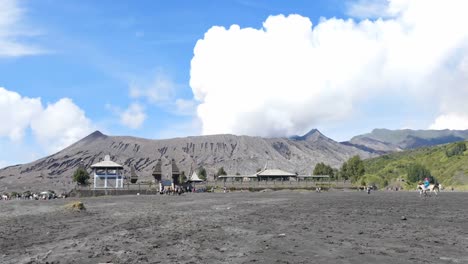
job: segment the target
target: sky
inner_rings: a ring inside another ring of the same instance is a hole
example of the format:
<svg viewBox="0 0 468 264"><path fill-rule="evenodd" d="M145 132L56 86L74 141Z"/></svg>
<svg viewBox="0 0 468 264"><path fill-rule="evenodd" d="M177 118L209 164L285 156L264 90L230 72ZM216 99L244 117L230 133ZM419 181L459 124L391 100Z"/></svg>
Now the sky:
<svg viewBox="0 0 468 264"><path fill-rule="evenodd" d="M343 141L376 128L401 129L468 129L468 15L468 0L298 0L292 1L270 0L175 0L171 1L51 0L0 0L0 150L0 167L28 162L59 151L96 130L109 135L126 135L156 139L225 133L269 137L301 135L315 128L334 140Z"/></svg>

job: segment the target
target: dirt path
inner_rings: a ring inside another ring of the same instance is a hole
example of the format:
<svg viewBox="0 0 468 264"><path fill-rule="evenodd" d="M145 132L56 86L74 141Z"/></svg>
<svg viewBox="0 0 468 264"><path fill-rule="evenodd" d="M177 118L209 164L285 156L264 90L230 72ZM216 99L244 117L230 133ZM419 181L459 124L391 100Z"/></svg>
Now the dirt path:
<svg viewBox="0 0 468 264"><path fill-rule="evenodd" d="M415 193L397 192L392 193L376 192L369 195L362 192L338 192L322 193L284 191L263 193L193 194L181 196L132 196L102 197L81 199L87 208L86 212L69 212L63 209L63 205L73 200L37 201L0 201L0 263L99 263L103 262L122 263L360 263L468 263L468 193L443 193L438 197L422 199Z"/></svg>

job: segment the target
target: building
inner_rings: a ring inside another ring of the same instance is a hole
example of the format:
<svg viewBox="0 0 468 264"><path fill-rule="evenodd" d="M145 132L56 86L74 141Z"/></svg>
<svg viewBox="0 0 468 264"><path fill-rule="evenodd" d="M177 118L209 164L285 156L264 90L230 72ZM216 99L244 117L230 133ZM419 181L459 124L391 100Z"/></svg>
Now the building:
<svg viewBox="0 0 468 264"><path fill-rule="evenodd" d="M218 177L218 180L222 180L225 181L229 179L233 181L286 181L295 180L297 179L297 175L293 173L288 172L277 169L264 169L252 175L222 175Z"/></svg>
<svg viewBox="0 0 468 264"><path fill-rule="evenodd" d="M252 175L222 175L218 177L218 180L225 181L229 180L232 181L239 181L243 182L248 181L259 181L257 182L264 181L297 181L295 182L304 181L328 181L329 183L330 177L327 175L300 175L292 173L277 169L264 169Z"/></svg>
<svg viewBox="0 0 468 264"><path fill-rule="evenodd" d="M160 193L162 191L164 187L163 187L164 185L162 181L162 164L161 159L158 159L153 171L152 176L154 177L155 183L159 185L159 189Z"/></svg>
<svg viewBox="0 0 468 264"><path fill-rule="evenodd" d="M191 183L194 182L194 183L203 182L203 180L199 178L198 174L194 171L192 175L188 178L187 182Z"/></svg>
<svg viewBox="0 0 468 264"><path fill-rule="evenodd" d="M123 188L123 181L124 177L123 170L123 166L112 161L111 160L109 155L106 155L103 161L92 165L91 167L93 171L94 179L94 188L96 189L119 188Z"/></svg>
<svg viewBox="0 0 468 264"><path fill-rule="evenodd" d="M181 184L180 181L180 174L181 174L179 169L174 159L172 159L171 162L171 168L172 168L171 172L171 176L173 184L172 188L173 187L174 189L176 185L177 186Z"/></svg>
<svg viewBox="0 0 468 264"><path fill-rule="evenodd" d="M265 169L261 171L260 171L255 174L256 175L258 180L261 181L283 181L296 180L297 174L284 171L277 169Z"/></svg>

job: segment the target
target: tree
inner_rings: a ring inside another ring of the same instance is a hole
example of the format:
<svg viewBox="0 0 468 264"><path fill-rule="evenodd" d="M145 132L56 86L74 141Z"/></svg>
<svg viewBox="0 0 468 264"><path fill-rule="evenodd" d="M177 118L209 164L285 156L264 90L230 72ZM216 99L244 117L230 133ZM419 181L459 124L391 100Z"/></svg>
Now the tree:
<svg viewBox="0 0 468 264"><path fill-rule="evenodd" d="M73 177L73 182L77 182L78 185L87 185L90 178L89 174L88 173L84 167L80 167L74 172Z"/></svg>
<svg viewBox="0 0 468 264"><path fill-rule="evenodd" d="M409 182L414 183L419 182L424 180L424 178L429 178L432 183L434 179L431 174L431 173L427 168L420 164L410 164L407 168L407 178Z"/></svg>
<svg viewBox="0 0 468 264"><path fill-rule="evenodd" d="M339 177L345 180L348 180L349 178L348 172L347 169L347 162L344 162L341 167L339 173Z"/></svg>
<svg viewBox="0 0 468 264"><path fill-rule="evenodd" d="M455 144L456 145L450 148L451 149L446 150L446 156L449 157L461 155L463 155L463 154L467 149L465 142L459 142Z"/></svg>
<svg viewBox="0 0 468 264"><path fill-rule="evenodd" d="M334 171L332 167L323 163L324 162L319 162L321 163L317 163L314 169L313 174L314 175L329 175L332 179L334 175Z"/></svg>
<svg viewBox="0 0 468 264"><path fill-rule="evenodd" d="M339 176L339 169L333 168L333 175L331 175L332 180L333 179L337 179Z"/></svg>
<svg viewBox="0 0 468 264"><path fill-rule="evenodd" d="M215 175L216 178L223 175L227 175L226 170L225 172L224 167L221 167L221 169L220 167Z"/></svg>
<svg viewBox="0 0 468 264"><path fill-rule="evenodd" d="M182 183L186 182L187 180L187 178L185 174L185 171L182 171L179 177L179 182Z"/></svg>
<svg viewBox="0 0 468 264"><path fill-rule="evenodd" d="M207 174L205 168L202 166L198 168L197 173L200 179L204 180L205 182L207 178Z"/></svg>
<svg viewBox="0 0 468 264"><path fill-rule="evenodd" d="M364 163L358 155L351 157L347 162L346 162L342 165L340 173L341 177L345 179L350 179L354 182L358 180L359 178L365 174L365 170Z"/></svg>

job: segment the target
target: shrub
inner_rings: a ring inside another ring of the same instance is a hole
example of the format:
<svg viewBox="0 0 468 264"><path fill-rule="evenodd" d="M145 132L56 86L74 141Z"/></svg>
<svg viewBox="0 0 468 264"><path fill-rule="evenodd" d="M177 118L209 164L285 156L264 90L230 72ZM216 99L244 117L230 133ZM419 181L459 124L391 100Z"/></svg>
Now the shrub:
<svg viewBox="0 0 468 264"><path fill-rule="evenodd" d="M463 153L467 150L465 142L459 142L447 150L446 151L446 156L449 157L463 155Z"/></svg>
<svg viewBox="0 0 468 264"><path fill-rule="evenodd" d="M197 173L200 178L201 179L205 181L206 181L207 177L206 169L203 166L201 167L197 170Z"/></svg>
<svg viewBox="0 0 468 264"><path fill-rule="evenodd" d="M65 206L66 209L74 211L81 211L86 210L86 209L83 203L79 201L75 201L77 202L73 202L69 203L66 205Z"/></svg>
<svg viewBox="0 0 468 264"><path fill-rule="evenodd" d="M432 183L433 179L433 178L430 171L425 167L423 165L417 164L410 164L407 169L407 178L409 182L413 183L421 181L425 178L429 178Z"/></svg>
<svg viewBox="0 0 468 264"><path fill-rule="evenodd" d="M88 173L83 167L79 167L75 172L73 175L73 182L77 182L78 185L87 185L90 177Z"/></svg>

